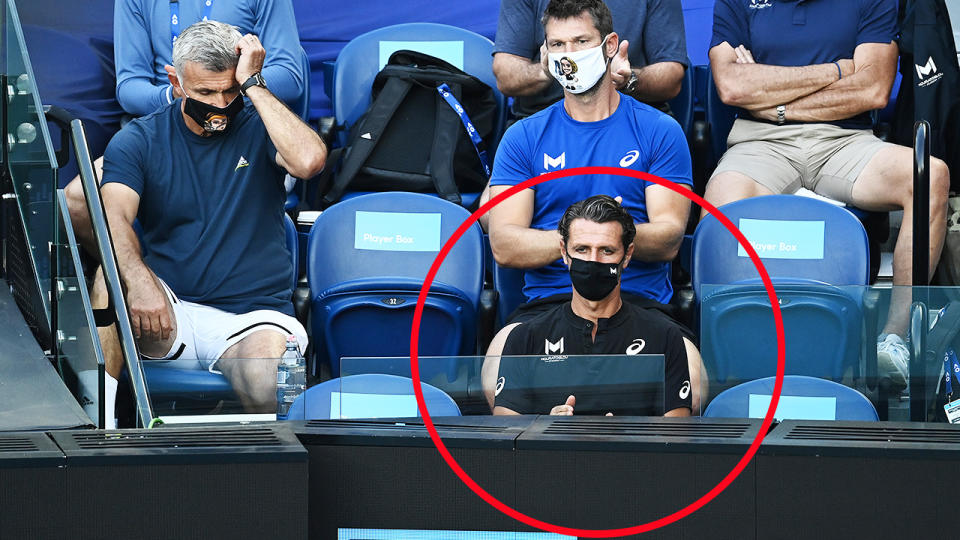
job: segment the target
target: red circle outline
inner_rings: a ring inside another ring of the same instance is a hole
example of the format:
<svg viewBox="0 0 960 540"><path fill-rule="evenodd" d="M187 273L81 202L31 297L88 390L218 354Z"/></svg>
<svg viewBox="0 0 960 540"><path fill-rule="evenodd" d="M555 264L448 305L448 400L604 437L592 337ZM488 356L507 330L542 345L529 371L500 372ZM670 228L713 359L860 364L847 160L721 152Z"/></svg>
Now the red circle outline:
<svg viewBox="0 0 960 540"><path fill-rule="evenodd" d="M713 205L691 191L672 182L648 173L613 167L579 167L547 173L524 181L493 197L460 225L444 245L428 271L420 291L412 322L410 358L414 391L421 416L433 443L444 460L461 481L484 501L506 515L531 527L558 534L594 538L609 538L648 532L678 521L703 507L729 486L752 460L770 427L781 393L785 367L785 342L782 316L773 285L767 272L755 250L742 233L728 218ZM442 441L430 417L424 400L419 373L418 360L419 330L427 293L440 267L452 248L465 232L494 206L521 191L541 183L560 178L592 174L620 175L658 184L686 197L716 217L734 236L747 253L757 269L771 303L777 336L777 372L771 401L757 435L746 452L730 472L713 488L691 504L665 517L637 526L615 529L580 529L558 526L535 519L508 506L483 489L459 466Z"/></svg>

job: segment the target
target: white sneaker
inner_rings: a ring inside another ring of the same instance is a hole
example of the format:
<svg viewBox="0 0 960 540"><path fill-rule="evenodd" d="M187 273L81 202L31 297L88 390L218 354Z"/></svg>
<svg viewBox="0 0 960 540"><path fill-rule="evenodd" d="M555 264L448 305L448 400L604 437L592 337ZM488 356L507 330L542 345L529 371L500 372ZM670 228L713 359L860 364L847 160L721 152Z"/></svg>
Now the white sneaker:
<svg viewBox="0 0 960 540"><path fill-rule="evenodd" d="M904 388L908 386L909 360L909 352L902 338L895 333L878 336L877 351L877 357L880 377L889 376L892 382L897 386Z"/></svg>

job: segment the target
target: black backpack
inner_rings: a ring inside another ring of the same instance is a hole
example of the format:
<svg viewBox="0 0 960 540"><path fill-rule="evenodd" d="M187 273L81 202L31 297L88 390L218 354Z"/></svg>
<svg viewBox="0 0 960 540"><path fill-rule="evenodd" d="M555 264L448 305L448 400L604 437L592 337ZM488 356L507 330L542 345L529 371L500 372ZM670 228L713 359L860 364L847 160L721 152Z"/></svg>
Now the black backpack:
<svg viewBox="0 0 960 540"><path fill-rule="evenodd" d="M395 191L434 192L457 204L461 203L460 192L478 192L483 190L489 176L489 161L484 163L494 129L497 105L492 89L480 80L433 56L402 49L391 55L386 66L375 77L372 88L372 103L364 115L353 126L337 173L322 205L327 206L337 201L345 191ZM468 124L474 128L481 141L476 146L468 133ZM455 100L448 101L437 88L445 84ZM456 109L459 105L466 111L463 120Z"/></svg>

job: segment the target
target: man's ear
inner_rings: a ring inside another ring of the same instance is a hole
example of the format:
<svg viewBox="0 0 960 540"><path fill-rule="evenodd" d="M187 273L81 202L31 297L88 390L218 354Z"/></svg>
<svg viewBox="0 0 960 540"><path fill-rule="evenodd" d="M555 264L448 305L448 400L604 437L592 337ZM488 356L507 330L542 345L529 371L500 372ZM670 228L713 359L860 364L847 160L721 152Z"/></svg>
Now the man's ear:
<svg viewBox="0 0 960 540"><path fill-rule="evenodd" d="M168 71L167 75L169 81L173 88L178 90L183 93L179 80L176 74Z"/></svg>
<svg viewBox="0 0 960 540"><path fill-rule="evenodd" d="M560 249L561 257L565 265L570 266L570 263L565 244L561 237L559 244Z"/></svg>
<svg viewBox="0 0 960 540"><path fill-rule="evenodd" d="M627 248L624 259L621 266L624 271L629 264L632 259L632 255L634 250L634 243L631 243Z"/></svg>
<svg viewBox="0 0 960 540"><path fill-rule="evenodd" d="M617 54L619 47L619 35L615 32L611 32L606 38L604 45L604 50L606 58L611 59Z"/></svg>

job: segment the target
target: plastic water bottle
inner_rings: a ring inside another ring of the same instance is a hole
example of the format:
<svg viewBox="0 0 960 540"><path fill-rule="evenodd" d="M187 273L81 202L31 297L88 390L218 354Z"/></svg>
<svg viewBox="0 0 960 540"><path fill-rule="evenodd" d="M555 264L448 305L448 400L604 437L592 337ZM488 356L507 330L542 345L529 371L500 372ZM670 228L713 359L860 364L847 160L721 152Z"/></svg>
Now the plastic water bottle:
<svg viewBox="0 0 960 540"><path fill-rule="evenodd" d="M286 349L281 358L277 374L277 416L279 420L286 419L290 407L294 400L305 390L306 382L305 359L299 352L297 339L294 335L289 335L286 342Z"/></svg>

